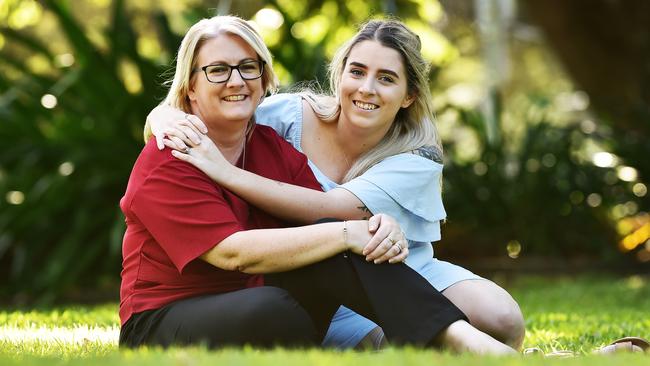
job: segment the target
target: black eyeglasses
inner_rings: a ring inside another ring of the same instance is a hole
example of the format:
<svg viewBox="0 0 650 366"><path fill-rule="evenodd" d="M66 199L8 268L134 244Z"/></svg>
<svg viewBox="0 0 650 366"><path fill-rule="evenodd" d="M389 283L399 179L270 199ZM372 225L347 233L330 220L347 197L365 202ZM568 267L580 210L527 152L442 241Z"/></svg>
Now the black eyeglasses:
<svg viewBox="0 0 650 366"><path fill-rule="evenodd" d="M208 81L214 83L222 83L228 81L230 78L233 70L237 70L243 80L252 80L260 78L263 75L265 62L256 60L254 61L246 61L236 65L230 65L223 63L204 66L200 68L204 73ZM199 71L194 68L194 72Z"/></svg>

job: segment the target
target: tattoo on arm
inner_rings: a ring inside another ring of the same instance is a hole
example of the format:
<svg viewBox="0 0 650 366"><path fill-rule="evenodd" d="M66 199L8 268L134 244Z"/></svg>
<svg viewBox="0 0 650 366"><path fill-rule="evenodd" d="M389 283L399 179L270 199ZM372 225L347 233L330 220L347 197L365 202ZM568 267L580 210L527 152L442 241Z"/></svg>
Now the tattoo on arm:
<svg viewBox="0 0 650 366"><path fill-rule="evenodd" d="M366 220L370 218L371 215L372 217L372 213L368 207L364 205L356 207L364 213L364 214L368 214L361 219Z"/></svg>
<svg viewBox="0 0 650 366"><path fill-rule="evenodd" d="M424 146L417 149L411 151L411 153L415 154L435 162L441 164L443 163L442 152L438 147L430 145Z"/></svg>

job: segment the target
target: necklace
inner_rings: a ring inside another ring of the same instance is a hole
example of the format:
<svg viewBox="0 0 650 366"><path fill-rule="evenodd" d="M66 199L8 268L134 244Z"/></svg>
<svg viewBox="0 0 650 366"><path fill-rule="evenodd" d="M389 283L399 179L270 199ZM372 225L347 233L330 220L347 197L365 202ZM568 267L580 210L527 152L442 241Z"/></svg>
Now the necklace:
<svg viewBox="0 0 650 366"><path fill-rule="evenodd" d="M241 159L241 166L240 168L245 171L246 153L247 145L247 141L252 135L255 126L254 122L252 125L250 124L247 126L244 137L243 144Z"/></svg>
<svg viewBox="0 0 650 366"><path fill-rule="evenodd" d="M249 135L248 131L247 130L246 132L243 140L242 147L241 160L241 164L240 168L245 171L246 155L247 142Z"/></svg>
<svg viewBox="0 0 650 366"><path fill-rule="evenodd" d="M242 155L241 164L241 169L244 170L245 170L246 152L246 142L247 138L245 136L243 143Z"/></svg>

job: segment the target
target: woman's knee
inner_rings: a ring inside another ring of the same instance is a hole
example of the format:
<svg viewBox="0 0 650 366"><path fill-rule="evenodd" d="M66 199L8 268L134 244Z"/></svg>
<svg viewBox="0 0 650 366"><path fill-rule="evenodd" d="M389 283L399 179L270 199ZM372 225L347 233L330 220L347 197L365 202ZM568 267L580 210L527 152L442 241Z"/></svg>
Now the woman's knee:
<svg viewBox="0 0 650 366"><path fill-rule="evenodd" d="M494 324L495 332L503 342L518 350L521 346L525 335L525 324L522 313L517 303L514 300L505 302L499 309L492 309L491 314L494 318Z"/></svg>
<svg viewBox="0 0 650 366"><path fill-rule="evenodd" d="M288 292L280 288L267 286L256 289L256 294L246 306L246 313L242 326L256 332L268 333L267 338L272 339L279 344L286 345L308 345L317 343L317 334L310 316Z"/></svg>
<svg viewBox="0 0 650 366"><path fill-rule="evenodd" d="M517 303L507 291L490 281L484 280L469 280L456 283L442 293L447 297L467 315L472 325L514 348L520 348L525 334L525 325L522 313Z"/></svg>
<svg viewBox="0 0 650 366"><path fill-rule="evenodd" d="M275 320L282 317L289 319L293 319L295 314L305 313L304 311L293 297L283 289L275 287L266 286L255 289L255 294L245 306L249 309L249 318L253 321L257 320L266 322Z"/></svg>

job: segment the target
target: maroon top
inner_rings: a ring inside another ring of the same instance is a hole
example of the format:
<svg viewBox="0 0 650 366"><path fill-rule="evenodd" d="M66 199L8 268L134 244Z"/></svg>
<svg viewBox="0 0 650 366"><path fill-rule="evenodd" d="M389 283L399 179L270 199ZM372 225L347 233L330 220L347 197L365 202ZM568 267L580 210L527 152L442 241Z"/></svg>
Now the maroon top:
<svg viewBox="0 0 650 366"><path fill-rule="evenodd" d="M262 276L219 269L197 258L235 232L252 229L286 227L287 223L249 205L233 193L219 186L197 168L172 156L170 149L158 150L152 138L143 149L133 168L124 197L119 202L126 219L127 228L123 240L123 265L120 295L120 316L122 325L135 313L158 308L177 300L212 293L220 293L263 285ZM320 190L320 186L308 166L306 157L281 138L269 127L257 125L246 147L245 170L275 180Z"/></svg>

